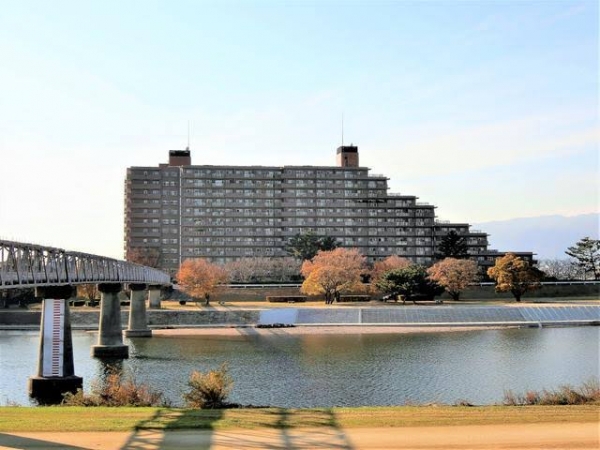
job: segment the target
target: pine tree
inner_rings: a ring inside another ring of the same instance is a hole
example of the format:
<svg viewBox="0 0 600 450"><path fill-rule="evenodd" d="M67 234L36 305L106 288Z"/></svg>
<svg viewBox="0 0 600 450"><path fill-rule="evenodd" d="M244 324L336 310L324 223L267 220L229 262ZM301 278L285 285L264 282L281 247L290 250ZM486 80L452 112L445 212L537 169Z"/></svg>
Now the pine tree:
<svg viewBox="0 0 600 450"><path fill-rule="evenodd" d="M286 252L291 256L301 261L311 260L316 255L318 251L330 251L336 249L339 245L338 241L333 237L327 236L318 237L313 231L309 231L303 234L299 233L290 239L286 248Z"/></svg>
<svg viewBox="0 0 600 450"><path fill-rule="evenodd" d="M600 240L597 240L586 237L577 242L575 246L569 247L565 253L577 260L577 264L585 275L590 272L593 274L595 280L600 280Z"/></svg>
<svg viewBox="0 0 600 450"><path fill-rule="evenodd" d="M454 258L457 259L465 259L469 257L468 250L467 240L465 236L460 236L456 231L452 230L442 238L435 254L436 259Z"/></svg>

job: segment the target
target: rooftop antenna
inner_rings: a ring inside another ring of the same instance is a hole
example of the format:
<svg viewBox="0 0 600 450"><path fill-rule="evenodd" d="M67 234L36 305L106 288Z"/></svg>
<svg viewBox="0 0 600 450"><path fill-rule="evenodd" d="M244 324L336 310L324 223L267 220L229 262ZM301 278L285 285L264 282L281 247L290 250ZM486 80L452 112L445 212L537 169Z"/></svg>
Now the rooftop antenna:
<svg viewBox="0 0 600 450"><path fill-rule="evenodd" d="M341 129L342 135L341 133L341 138L342 148L344 145L344 113L342 113L342 118Z"/></svg>
<svg viewBox="0 0 600 450"><path fill-rule="evenodd" d="M187 145L186 150L188 150L189 152L190 142L190 121L188 120L187 138Z"/></svg>

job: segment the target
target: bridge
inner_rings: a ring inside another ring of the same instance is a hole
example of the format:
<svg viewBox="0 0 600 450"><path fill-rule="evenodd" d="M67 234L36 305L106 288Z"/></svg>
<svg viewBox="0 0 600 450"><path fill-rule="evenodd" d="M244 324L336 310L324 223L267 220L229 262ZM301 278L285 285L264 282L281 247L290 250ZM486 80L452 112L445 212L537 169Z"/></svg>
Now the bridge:
<svg viewBox="0 0 600 450"><path fill-rule="evenodd" d="M5 240L0 240L0 290L35 288L36 296L43 299L37 376L29 378L29 394L43 403L59 403L64 392L74 392L83 386L83 380L74 373L70 317L68 300L76 294L76 285L97 284L101 295L101 307L98 344L92 347L92 355L99 358L128 358L128 347L123 342L119 293L123 290L123 285L127 284L131 294L128 329L123 333L130 337L149 337L153 334L147 325L146 312L146 290L150 307L160 307L160 287L172 284L170 276L160 270L128 262L86 253L68 251L58 248Z"/></svg>
<svg viewBox="0 0 600 450"><path fill-rule="evenodd" d="M102 283L141 283L167 285L171 282L168 274L156 269L110 258L84 253L67 251L63 249L19 242L0 240L0 289L23 288L35 288L49 286L72 285Z"/></svg>

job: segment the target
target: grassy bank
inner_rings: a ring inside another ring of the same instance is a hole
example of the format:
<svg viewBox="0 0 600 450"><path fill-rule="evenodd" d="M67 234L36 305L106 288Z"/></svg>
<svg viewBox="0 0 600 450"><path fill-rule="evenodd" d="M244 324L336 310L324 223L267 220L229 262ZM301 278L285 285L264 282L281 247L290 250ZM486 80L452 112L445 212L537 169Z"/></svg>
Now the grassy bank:
<svg viewBox="0 0 600 450"><path fill-rule="evenodd" d="M0 432L79 431L127 431L139 429L179 429L282 428L315 427L321 426L350 428L355 427L390 427L419 426L516 424L560 422L566 423L599 422L599 408L597 404L580 406L493 406L471 407L443 406L334 408L318 409L288 409L276 408L254 409L197 410L169 408L49 407L0 407Z"/></svg>

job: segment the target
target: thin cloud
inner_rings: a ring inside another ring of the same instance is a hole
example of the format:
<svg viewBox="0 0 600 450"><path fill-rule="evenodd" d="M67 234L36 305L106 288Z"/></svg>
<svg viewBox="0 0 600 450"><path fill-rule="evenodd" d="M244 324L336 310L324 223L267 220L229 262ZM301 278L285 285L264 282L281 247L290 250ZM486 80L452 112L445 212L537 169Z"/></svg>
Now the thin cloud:
<svg viewBox="0 0 600 450"><path fill-rule="evenodd" d="M588 9L586 3L581 3L572 5L563 11L546 19L544 24L547 26L554 25L554 24L570 18L574 16L582 14Z"/></svg>
<svg viewBox="0 0 600 450"><path fill-rule="evenodd" d="M588 125L580 129L564 126L569 117L551 116L531 116L523 118L470 127L464 127L450 131L446 130L433 137L426 136L404 137L404 143L399 151L397 145L385 147L376 154L377 159L388 161L390 167L401 167L405 178L422 174L424 166L430 175L456 173L502 165L509 165L540 158L547 158L578 153L590 146L597 146L600 141L597 128ZM429 133L436 133L433 128Z"/></svg>

